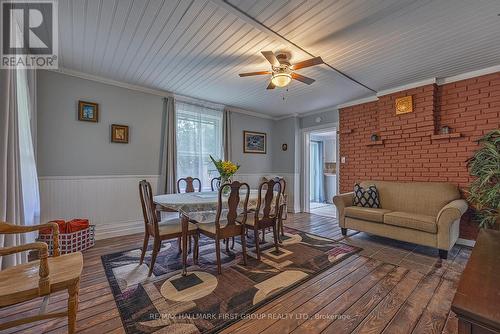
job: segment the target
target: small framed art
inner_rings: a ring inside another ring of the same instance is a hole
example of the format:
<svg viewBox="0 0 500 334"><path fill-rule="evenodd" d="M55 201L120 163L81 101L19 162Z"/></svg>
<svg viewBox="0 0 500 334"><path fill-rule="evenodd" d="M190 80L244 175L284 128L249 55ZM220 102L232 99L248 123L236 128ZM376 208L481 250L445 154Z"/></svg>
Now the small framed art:
<svg viewBox="0 0 500 334"><path fill-rule="evenodd" d="M111 141L117 143L128 143L129 141L129 127L125 125L112 124L111 127Z"/></svg>
<svg viewBox="0 0 500 334"><path fill-rule="evenodd" d="M98 122L99 114L99 107L97 103L82 101L78 101L78 120L81 121L94 122Z"/></svg>
<svg viewBox="0 0 500 334"><path fill-rule="evenodd" d="M396 115L404 114L413 112L413 105L412 96L408 96L404 97L401 97L396 99L395 103L396 111Z"/></svg>
<svg viewBox="0 0 500 334"><path fill-rule="evenodd" d="M267 150L266 133L257 132L249 131L243 131L243 135L244 153L251 153L266 154Z"/></svg>

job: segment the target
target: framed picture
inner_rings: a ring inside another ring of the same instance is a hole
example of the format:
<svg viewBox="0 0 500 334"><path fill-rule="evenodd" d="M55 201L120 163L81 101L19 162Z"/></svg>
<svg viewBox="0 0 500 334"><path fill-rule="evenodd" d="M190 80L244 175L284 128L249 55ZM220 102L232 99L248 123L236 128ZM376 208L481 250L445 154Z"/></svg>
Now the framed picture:
<svg viewBox="0 0 500 334"><path fill-rule="evenodd" d="M121 125L113 124L111 126L111 141L117 143L128 143L129 141L129 127L125 125Z"/></svg>
<svg viewBox="0 0 500 334"><path fill-rule="evenodd" d="M404 97L396 98L395 104L396 108L396 115L404 114L413 112L413 106L412 95Z"/></svg>
<svg viewBox="0 0 500 334"><path fill-rule="evenodd" d="M266 133L257 132L249 131L243 131L243 135L244 153L253 153L266 154L267 152L266 150L267 146L266 139Z"/></svg>
<svg viewBox="0 0 500 334"><path fill-rule="evenodd" d="M78 101L78 120L81 121L94 122L98 122L99 109L97 103L88 102L82 101Z"/></svg>

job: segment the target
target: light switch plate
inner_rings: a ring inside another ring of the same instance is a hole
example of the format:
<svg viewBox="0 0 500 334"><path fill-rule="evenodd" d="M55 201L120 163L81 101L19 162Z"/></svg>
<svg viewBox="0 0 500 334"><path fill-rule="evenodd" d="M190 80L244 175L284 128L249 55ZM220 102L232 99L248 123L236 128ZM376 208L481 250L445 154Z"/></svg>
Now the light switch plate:
<svg viewBox="0 0 500 334"><path fill-rule="evenodd" d="M346 163L346 157L344 156L342 157L341 158L341 162L342 164Z"/></svg>

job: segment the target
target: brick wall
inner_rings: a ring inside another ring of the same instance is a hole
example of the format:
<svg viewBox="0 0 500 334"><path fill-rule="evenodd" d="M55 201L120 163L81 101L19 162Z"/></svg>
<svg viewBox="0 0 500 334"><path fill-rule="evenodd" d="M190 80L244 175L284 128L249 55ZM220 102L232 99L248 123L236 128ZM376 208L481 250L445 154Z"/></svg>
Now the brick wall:
<svg viewBox="0 0 500 334"><path fill-rule="evenodd" d="M443 85L428 85L383 96L376 101L345 108L339 110L340 136L340 157L346 157L346 163L340 165L340 186L341 192L351 191L354 184L366 179L408 181L438 181L455 183L462 189L467 188L471 180L466 165L466 161L478 147L476 141L487 132L500 127L500 72ZM413 113L395 115L395 98L412 95L414 107ZM461 220L460 238L475 239L477 228L470 220L470 212ZM431 139L432 135L438 133L438 129L444 125L451 127L453 132L462 134L457 138ZM384 144L369 146L370 137L375 132Z"/></svg>

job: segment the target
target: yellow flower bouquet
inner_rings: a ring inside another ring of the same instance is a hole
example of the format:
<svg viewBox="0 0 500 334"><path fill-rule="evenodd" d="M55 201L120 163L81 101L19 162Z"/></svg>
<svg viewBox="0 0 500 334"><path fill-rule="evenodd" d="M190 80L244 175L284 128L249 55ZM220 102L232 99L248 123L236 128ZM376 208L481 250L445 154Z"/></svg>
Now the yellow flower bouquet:
<svg viewBox="0 0 500 334"><path fill-rule="evenodd" d="M240 167L240 165L238 165L230 161L216 160L210 155L210 158L218 171L221 178L221 185L229 181L232 176L237 172Z"/></svg>

